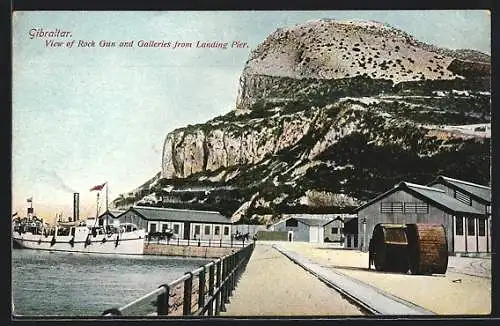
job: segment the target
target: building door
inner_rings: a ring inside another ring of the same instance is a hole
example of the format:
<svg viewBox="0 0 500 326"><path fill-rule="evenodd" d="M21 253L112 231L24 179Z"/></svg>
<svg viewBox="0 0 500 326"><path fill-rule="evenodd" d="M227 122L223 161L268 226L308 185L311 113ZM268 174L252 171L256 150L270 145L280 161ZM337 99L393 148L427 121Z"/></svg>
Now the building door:
<svg viewBox="0 0 500 326"><path fill-rule="evenodd" d="M466 251L466 247L465 242L466 241L464 220L463 216L454 216L453 219L453 226L454 224L453 231L453 244L454 248L451 250L454 252L464 252Z"/></svg>
<svg viewBox="0 0 500 326"><path fill-rule="evenodd" d="M293 242L293 231L288 231L288 240L289 242Z"/></svg>
<svg viewBox="0 0 500 326"><path fill-rule="evenodd" d="M488 250L487 234L486 225L487 223L486 218L478 218L477 221L477 228L478 246L477 251L480 252L487 252Z"/></svg>
<svg viewBox="0 0 500 326"><path fill-rule="evenodd" d="M184 231L183 238L184 240L188 240L190 237L190 222L184 222Z"/></svg>
<svg viewBox="0 0 500 326"><path fill-rule="evenodd" d="M181 224L179 223L172 223L172 226L173 232L175 236L175 238L177 238L181 237Z"/></svg>
<svg viewBox="0 0 500 326"><path fill-rule="evenodd" d="M476 233L477 235L476 226L476 219L473 217L467 217L466 220L466 231L465 229L466 237L466 251L469 252L476 252L477 250L477 244Z"/></svg>
<svg viewBox="0 0 500 326"><path fill-rule="evenodd" d="M149 225L149 232L150 234L153 233L157 232L157 223L153 222L152 221Z"/></svg>
<svg viewBox="0 0 500 326"><path fill-rule="evenodd" d="M318 227L314 226L310 226L309 229L309 242L314 243L318 243L319 232Z"/></svg>
<svg viewBox="0 0 500 326"><path fill-rule="evenodd" d="M199 240L201 237L201 229L202 225L200 224L192 224L193 226L193 232L192 230L193 239L195 239Z"/></svg>

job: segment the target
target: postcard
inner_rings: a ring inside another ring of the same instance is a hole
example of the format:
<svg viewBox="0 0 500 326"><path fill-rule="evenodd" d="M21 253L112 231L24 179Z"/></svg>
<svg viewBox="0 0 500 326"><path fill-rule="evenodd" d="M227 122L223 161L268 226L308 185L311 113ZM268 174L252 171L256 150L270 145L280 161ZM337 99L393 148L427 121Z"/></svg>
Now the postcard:
<svg viewBox="0 0 500 326"><path fill-rule="evenodd" d="M402 10L344 11L14 11L12 17L12 318L54 317L145 318L181 318L188 315L224 318L293 316L339 318L440 316L453 315L488 316L491 312L491 266L492 254L491 209L491 18L489 10Z"/></svg>

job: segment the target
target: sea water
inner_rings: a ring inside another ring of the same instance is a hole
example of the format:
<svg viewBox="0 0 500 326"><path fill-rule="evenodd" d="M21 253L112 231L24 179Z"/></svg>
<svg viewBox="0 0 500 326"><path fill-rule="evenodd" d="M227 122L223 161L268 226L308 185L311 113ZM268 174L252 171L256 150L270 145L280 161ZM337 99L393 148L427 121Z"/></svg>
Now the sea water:
<svg viewBox="0 0 500 326"><path fill-rule="evenodd" d="M131 255L110 255L56 252L22 249L13 249L11 267L12 301L14 305L14 315L31 316L100 316L105 309L120 307L156 289L162 284L168 283L180 277L186 272L193 270L208 262L204 259L196 259L177 257ZM153 305L151 311L156 311Z"/></svg>

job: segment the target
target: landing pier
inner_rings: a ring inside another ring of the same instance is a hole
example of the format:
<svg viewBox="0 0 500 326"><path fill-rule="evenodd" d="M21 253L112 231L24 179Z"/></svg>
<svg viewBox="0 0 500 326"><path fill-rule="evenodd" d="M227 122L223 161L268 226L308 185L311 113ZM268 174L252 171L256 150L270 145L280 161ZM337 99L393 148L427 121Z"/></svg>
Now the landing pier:
<svg viewBox="0 0 500 326"><path fill-rule="evenodd" d="M491 310L491 258L477 258L451 257L446 275L416 275L375 271L368 268L368 257L366 253L354 250L347 250L324 245L278 241L259 241L251 243L196 270L189 272L169 285L162 285L156 290L123 307L106 310L102 317L116 317L134 315L149 316L153 318L167 318L184 315L229 317L246 316L272 317L281 316L359 317L364 315L417 316L430 316L440 314L488 314ZM133 312L134 307L142 306L156 299L156 309L150 305L144 310Z"/></svg>

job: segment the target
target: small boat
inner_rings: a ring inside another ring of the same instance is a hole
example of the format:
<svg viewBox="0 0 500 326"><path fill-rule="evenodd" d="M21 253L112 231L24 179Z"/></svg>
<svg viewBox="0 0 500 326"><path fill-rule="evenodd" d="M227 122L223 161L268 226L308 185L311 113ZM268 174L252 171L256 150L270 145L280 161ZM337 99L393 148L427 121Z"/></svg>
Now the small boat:
<svg viewBox="0 0 500 326"><path fill-rule="evenodd" d="M12 233L13 247L40 250L72 252L108 254L119 254L142 255L144 251L144 245L146 234L145 229L139 229L134 223L120 223L119 220L113 220L113 223L108 223L109 212L106 206L106 218L89 218L86 220L79 220L79 194L74 192L74 217L72 222L59 222L54 226L45 225L42 220L33 215L33 207L28 208L28 216L22 219L18 218L14 219L12 223ZM103 188L104 184L100 186L99 190ZM91 191L97 189L92 187ZM32 203L32 199L28 202Z"/></svg>

